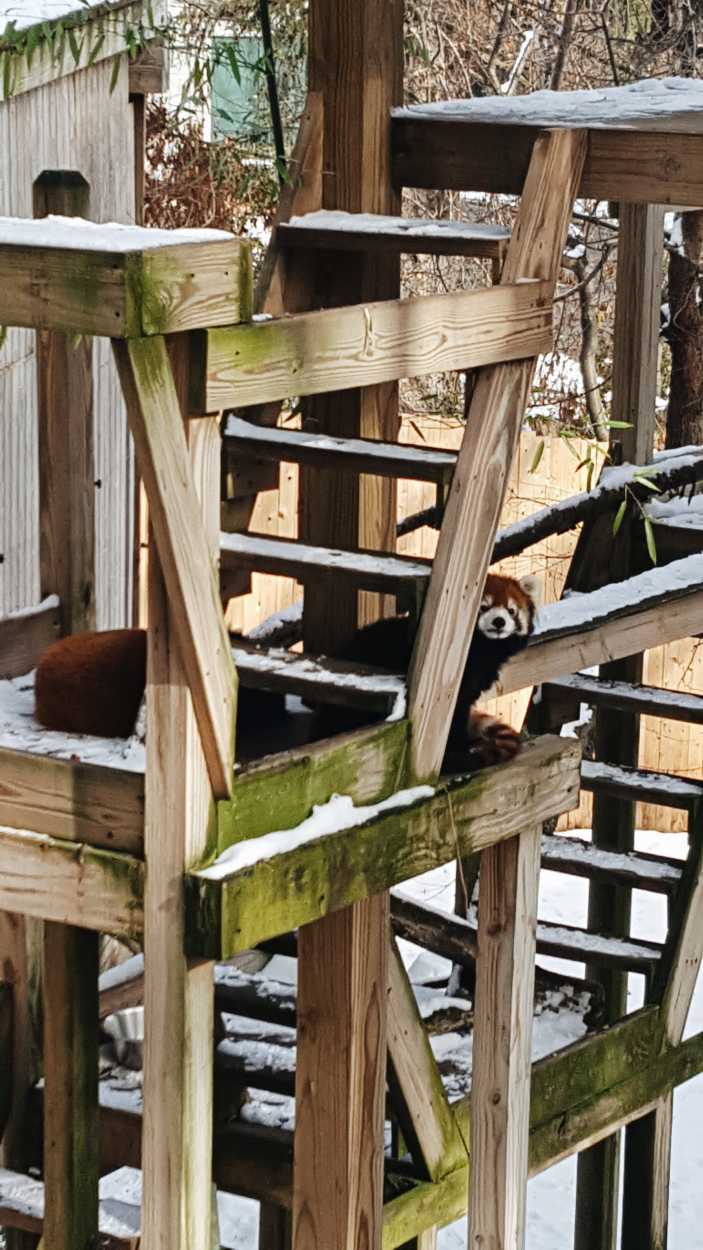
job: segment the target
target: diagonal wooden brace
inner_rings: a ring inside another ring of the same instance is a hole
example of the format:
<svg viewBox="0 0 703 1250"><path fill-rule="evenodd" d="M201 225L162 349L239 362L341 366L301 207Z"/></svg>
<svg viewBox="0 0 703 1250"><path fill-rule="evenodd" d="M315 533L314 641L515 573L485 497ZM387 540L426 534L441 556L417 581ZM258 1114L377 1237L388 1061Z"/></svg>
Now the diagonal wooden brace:
<svg viewBox="0 0 703 1250"><path fill-rule="evenodd" d="M210 783L215 797L224 798L231 793L233 774L234 725L236 702L236 677L220 603L217 582L193 480L179 402L164 339L155 337L122 342L115 340L113 345L139 465L148 498L151 518L169 600L173 606L173 620L203 746Z"/></svg>

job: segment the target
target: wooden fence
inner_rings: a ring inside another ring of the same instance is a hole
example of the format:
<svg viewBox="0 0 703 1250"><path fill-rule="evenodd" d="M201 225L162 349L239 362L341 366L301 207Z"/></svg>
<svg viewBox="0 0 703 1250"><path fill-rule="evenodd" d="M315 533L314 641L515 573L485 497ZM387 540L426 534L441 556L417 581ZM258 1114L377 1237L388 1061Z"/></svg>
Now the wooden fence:
<svg viewBox="0 0 703 1250"><path fill-rule="evenodd" d="M547 436L539 463L534 467L541 438L524 430L513 466L502 523L506 524L586 487L587 470L577 466L591 454L601 464L600 448L584 440L566 440L557 436ZM649 717L642 717L641 766L696 779L703 777L703 728ZM703 648L697 640L681 640L646 654L644 681L676 690L703 693ZM503 572L519 576L532 571L541 577L545 602L559 597L576 539L575 531L546 539L524 555L503 561L498 567ZM301 596L301 588L288 579L252 574L252 592L233 603L229 618L230 627L245 631L269 615L284 608ZM250 525L253 530L283 537L295 537L297 514L297 466L282 464L280 490L261 493ZM455 449L461 442L461 427L436 418L404 418L401 441ZM668 832L685 830L685 813L648 804L639 806L638 827ZM434 487L422 482L401 481L398 490L398 514L404 517L432 504ZM514 724L520 724L527 704L526 694L518 692L496 700L483 700L481 704ZM437 532L426 528L401 538L398 549L405 555L433 556ZM580 808L561 818L565 828L590 827L591 797L584 793Z"/></svg>

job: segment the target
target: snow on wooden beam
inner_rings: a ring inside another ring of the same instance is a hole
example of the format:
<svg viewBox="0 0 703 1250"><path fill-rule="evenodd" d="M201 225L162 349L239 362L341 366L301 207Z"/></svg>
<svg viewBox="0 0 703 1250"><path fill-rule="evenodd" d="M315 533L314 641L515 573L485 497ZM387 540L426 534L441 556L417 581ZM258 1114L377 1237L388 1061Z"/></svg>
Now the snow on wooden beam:
<svg viewBox="0 0 703 1250"><path fill-rule="evenodd" d="M43 1181L0 1167L0 1226L41 1236L44 1226L45 1188ZM129 1209L126 1204L120 1204L120 1215L115 1214L114 1205L108 1203L100 1211L100 1250L139 1250L140 1239L138 1226L124 1218Z"/></svg>
<svg viewBox="0 0 703 1250"><path fill-rule="evenodd" d="M580 749L576 741L546 737L529 744L514 762L438 788L423 786L393 794L381 804L355 809L349 800L336 797L295 828L236 843L209 867L188 874L188 943L191 954L221 959L392 886L403 880L462 855L478 851L516 833L528 821L535 824L574 806L578 795Z"/></svg>
<svg viewBox="0 0 703 1250"><path fill-rule="evenodd" d="M293 218L277 227L278 243L288 247L307 247L345 251L396 251L402 254L428 254L479 257L503 261L510 237L510 231L500 225L441 219L428 219L322 210Z"/></svg>
<svg viewBox="0 0 703 1250"><path fill-rule="evenodd" d="M43 919L90 929L132 939L139 938L143 925L143 862L130 856L27 831L0 826L0 908Z"/></svg>
<svg viewBox="0 0 703 1250"><path fill-rule="evenodd" d="M120 225L102 225L77 218L49 217L33 220L0 217L0 281L3 291L2 324L114 337L137 337L237 322L251 315L251 273L249 244L222 231L202 230L167 231Z"/></svg>
<svg viewBox="0 0 703 1250"><path fill-rule="evenodd" d="M194 411L212 411L365 386L442 371L472 369L485 364L520 359L552 349L552 312L548 285L538 281L528 281L485 289L362 304L286 317L208 332L204 395L193 394Z"/></svg>

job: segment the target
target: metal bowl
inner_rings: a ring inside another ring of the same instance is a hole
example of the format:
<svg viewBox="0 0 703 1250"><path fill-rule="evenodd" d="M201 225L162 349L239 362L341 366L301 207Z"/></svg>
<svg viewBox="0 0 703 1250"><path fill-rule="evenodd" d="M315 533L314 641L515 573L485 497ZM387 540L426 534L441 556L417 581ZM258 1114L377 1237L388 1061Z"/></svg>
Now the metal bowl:
<svg viewBox="0 0 703 1250"><path fill-rule="evenodd" d="M106 1017L102 1022L102 1027L109 1037L118 1063L135 1070L141 1070L143 1064L144 1010L141 1005L122 1009Z"/></svg>

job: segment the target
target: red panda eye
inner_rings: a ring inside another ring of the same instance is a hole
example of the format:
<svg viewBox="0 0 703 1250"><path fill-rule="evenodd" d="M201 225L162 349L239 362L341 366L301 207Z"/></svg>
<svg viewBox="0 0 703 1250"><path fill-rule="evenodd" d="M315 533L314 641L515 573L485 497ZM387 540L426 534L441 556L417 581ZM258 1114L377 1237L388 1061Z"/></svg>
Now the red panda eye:
<svg viewBox="0 0 703 1250"><path fill-rule="evenodd" d="M516 608L509 606L508 609L509 615L514 619L517 617L518 613Z"/></svg>

